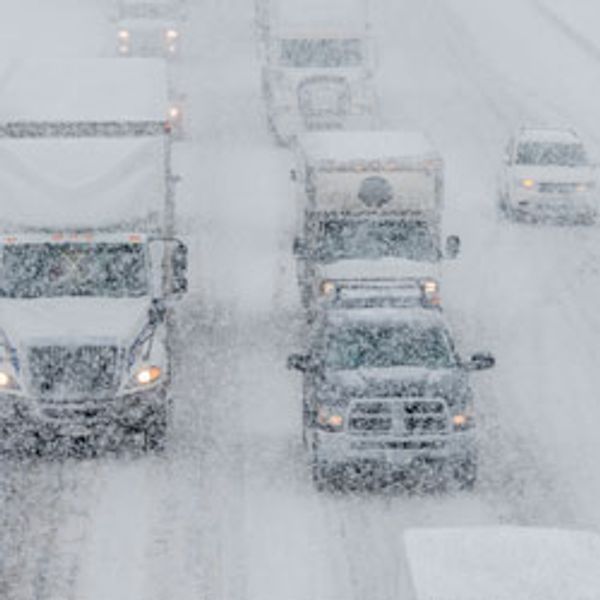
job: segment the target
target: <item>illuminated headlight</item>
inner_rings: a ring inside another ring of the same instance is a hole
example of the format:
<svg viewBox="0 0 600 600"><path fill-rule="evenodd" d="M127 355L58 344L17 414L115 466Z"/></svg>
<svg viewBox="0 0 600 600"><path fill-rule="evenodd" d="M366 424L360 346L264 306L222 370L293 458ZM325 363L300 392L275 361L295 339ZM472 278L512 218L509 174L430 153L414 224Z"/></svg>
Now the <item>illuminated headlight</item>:
<svg viewBox="0 0 600 600"><path fill-rule="evenodd" d="M0 389L4 389L8 388L13 387L13 380L11 376L7 373L4 371L0 371Z"/></svg>
<svg viewBox="0 0 600 600"><path fill-rule="evenodd" d="M322 428L329 431L339 431L343 428L344 422L344 416L334 409L326 407L320 407L318 411L316 420L318 425Z"/></svg>
<svg viewBox="0 0 600 600"><path fill-rule="evenodd" d="M330 297L334 295L336 291L336 286L334 282L326 280L321 282L320 289L321 295L326 297Z"/></svg>
<svg viewBox="0 0 600 600"><path fill-rule="evenodd" d="M162 373L161 369L156 366L149 366L141 368L136 374L135 379L136 383L141 386L145 386L151 384L155 382L161 377Z"/></svg>
<svg viewBox="0 0 600 600"><path fill-rule="evenodd" d="M127 29L122 29L118 31L118 39L124 42L127 42L130 38L130 33Z"/></svg>
<svg viewBox="0 0 600 600"><path fill-rule="evenodd" d="M469 412L467 413L461 413L457 414L452 417L452 423L455 431L463 431L471 428L474 424L474 415Z"/></svg>
<svg viewBox="0 0 600 600"><path fill-rule="evenodd" d="M536 185L536 181L530 178L526 178L521 180L520 181L520 185L524 188L530 190L534 189Z"/></svg>
<svg viewBox="0 0 600 600"><path fill-rule="evenodd" d="M181 111L179 107L177 106L171 106L169 109L168 113L169 117L170 120L174 121L178 120L181 116Z"/></svg>
<svg viewBox="0 0 600 600"><path fill-rule="evenodd" d="M439 285L437 281L433 279L425 279L420 282L423 303L427 306L431 306L436 307L440 306L441 302L439 291Z"/></svg>
<svg viewBox="0 0 600 600"><path fill-rule="evenodd" d="M586 183L580 183L576 185L576 191L582 193L580 192L585 192L593 190L595 187L595 183L593 182L588 182Z"/></svg>
<svg viewBox="0 0 600 600"><path fill-rule="evenodd" d="M173 41L179 38L179 33L177 30L173 29L169 29L165 32L165 36L167 40L172 42Z"/></svg>

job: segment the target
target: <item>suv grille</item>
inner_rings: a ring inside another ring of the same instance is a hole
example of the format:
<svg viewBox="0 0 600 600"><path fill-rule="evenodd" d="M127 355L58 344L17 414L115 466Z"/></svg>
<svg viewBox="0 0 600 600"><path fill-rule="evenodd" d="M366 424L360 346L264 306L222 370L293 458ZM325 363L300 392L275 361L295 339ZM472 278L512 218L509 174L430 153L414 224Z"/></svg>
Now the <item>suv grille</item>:
<svg viewBox="0 0 600 600"><path fill-rule="evenodd" d="M30 383L33 392L46 399L65 400L83 396L94 397L103 397L109 396L115 392L117 381L118 350L116 346L86 346L72 347L50 346L30 347L29 356Z"/></svg>
<svg viewBox="0 0 600 600"><path fill-rule="evenodd" d="M351 406L349 420L349 430L351 434L367 436L393 436L397 437L438 435L447 433L449 426L449 418L445 402L440 399L409 399L407 400L379 401L364 401L356 402Z"/></svg>

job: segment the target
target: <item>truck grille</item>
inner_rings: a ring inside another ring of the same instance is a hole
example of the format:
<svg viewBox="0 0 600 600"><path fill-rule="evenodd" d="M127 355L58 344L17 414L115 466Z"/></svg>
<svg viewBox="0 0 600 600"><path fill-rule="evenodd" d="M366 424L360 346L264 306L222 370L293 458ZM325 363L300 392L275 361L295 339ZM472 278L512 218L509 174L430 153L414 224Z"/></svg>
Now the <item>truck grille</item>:
<svg viewBox="0 0 600 600"><path fill-rule="evenodd" d="M568 194L576 192L580 184L574 183L561 183L541 182L539 185L539 191L542 193L549 193Z"/></svg>
<svg viewBox="0 0 600 600"><path fill-rule="evenodd" d="M108 397L116 391L117 379L118 347L114 346L94 346L89 345L80 347L41 346L29 348L29 361L30 383L33 392L45 399L62 400L67 401L74 398L89 398Z"/></svg>
<svg viewBox="0 0 600 600"><path fill-rule="evenodd" d="M298 87L298 100L301 113L308 119L322 117L343 117L348 113L350 102L350 94L348 84L343 78L327 76L316 76L303 80Z"/></svg>
<svg viewBox="0 0 600 600"><path fill-rule="evenodd" d="M408 399L406 400L380 401L362 401L354 403L351 407L349 418L349 430L351 434L366 436L385 436L402 437L438 435L447 433L449 425L449 419L445 401L438 399Z"/></svg>

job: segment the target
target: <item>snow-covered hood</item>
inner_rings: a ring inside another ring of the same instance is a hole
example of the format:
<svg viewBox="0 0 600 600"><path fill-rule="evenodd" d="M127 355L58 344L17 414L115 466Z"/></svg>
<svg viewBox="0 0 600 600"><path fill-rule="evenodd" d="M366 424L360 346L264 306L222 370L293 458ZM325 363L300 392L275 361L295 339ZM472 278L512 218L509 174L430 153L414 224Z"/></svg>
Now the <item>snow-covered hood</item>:
<svg viewBox="0 0 600 600"><path fill-rule="evenodd" d="M297 89L298 85L308 79L315 77L323 78L344 79L349 83L366 82L368 79L366 66L359 66L352 68L342 68L338 69L326 68L291 68L275 67L270 70L271 77L275 86L281 88L289 88L289 91L295 94Z"/></svg>
<svg viewBox="0 0 600 600"><path fill-rule="evenodd" d="M518 165L512 168L516 180L528 178L532 179L538 183L542 182L553 183L584 183L595 182L597 178L597 171L592 167L588 166L572 167L550 166L526 165Z"/></svg>
<svg viewBox="0 0 600 600"><path fill-rule="evenodd" d="M442 369L429 369L421 367L368 368L352 370L326 371L325 376L325 384L323 388L324 400L330 400L337 404L347 404L355 398L400 397L398 396L425 397L440 396L446 398L450 402L457 402L468 393L468 380L467 373L458 366L454 368Z"/></svg>
<svg viewBox="0 0 600 600"><path fill-rule="evenodd" d="M319 280L344 280L417 278L432 278L439 281L441 277L441 266L439 262L414 261L406 259L390 257L375 259L363 259L341 260L329 263L316 263L315 268Z"/></svg>
<svg viewBox="0 0 600 600"><path fill-rule="evenodd" d="M129 343L140 330L148 318L149 297L116 299L110 298L71 298L16 299L0 299L0 328L5 334L12 345L22 348L37 345L52 344L67 345L77 345L86 343L120 345Z"/></svg>

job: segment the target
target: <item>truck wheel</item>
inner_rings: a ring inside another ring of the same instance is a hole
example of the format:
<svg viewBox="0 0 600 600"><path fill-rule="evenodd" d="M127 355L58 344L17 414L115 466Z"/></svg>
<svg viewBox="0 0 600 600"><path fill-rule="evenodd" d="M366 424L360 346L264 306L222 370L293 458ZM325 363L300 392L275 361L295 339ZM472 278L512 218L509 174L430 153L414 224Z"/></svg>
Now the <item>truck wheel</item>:
<svg viewBox="0 0 600 600"><path fill-rule="evenodd" d="M143 431L143 449L147 452L156 452L160 453L166 450L168 423L167 410L163 409L153 415L148 421Z"/></svg>
<svg viewBox="0 0 600 600"><path fill-rule="evenodd" d="M460 490L468 491L472 491L475 487L477 479L478 470L477 461L475 458L468 458L456 464L454 468L454 480Z"/></svg>

